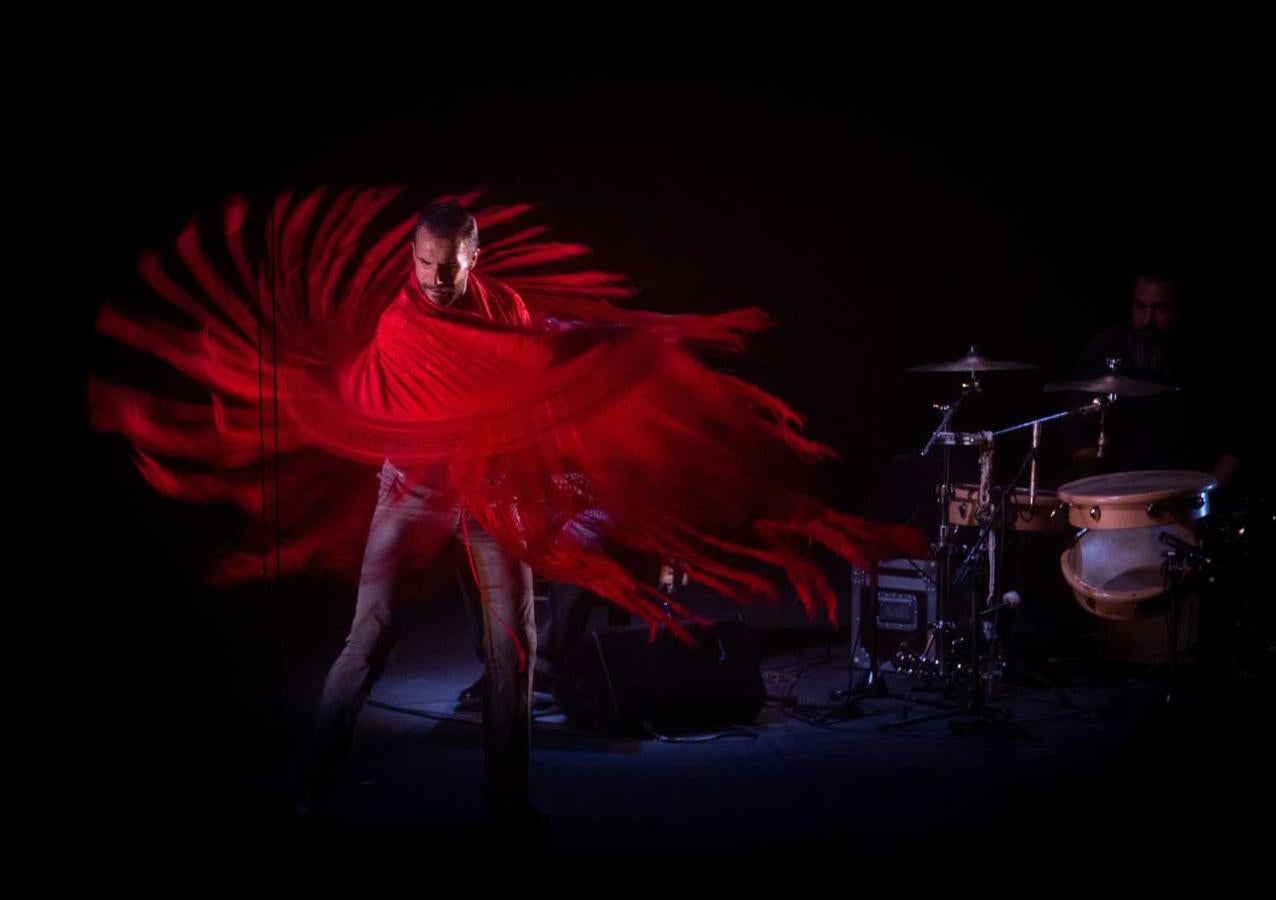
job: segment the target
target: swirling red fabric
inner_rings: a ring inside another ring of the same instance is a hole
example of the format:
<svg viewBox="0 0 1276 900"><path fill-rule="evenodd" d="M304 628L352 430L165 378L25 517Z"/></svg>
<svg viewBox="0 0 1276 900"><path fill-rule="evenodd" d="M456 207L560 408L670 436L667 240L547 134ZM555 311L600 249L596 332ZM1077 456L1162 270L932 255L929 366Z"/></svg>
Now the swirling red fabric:
<svg viewBox="0 0 1276 900"><path fill-rule="evenodd" d="M862 567L874 559L925 554L925 537L914 529L874 523L839 512L799 489L804 467L835 452L801 435L801 417L780 399L703 363L701 349L737 350L770 320L758 309L714 315L667 316L618 306L633 291L621 275L575 267L587 248L547 240L545 228L526 224L531 206L480 206L477 194L454 198L474 211L485 243L463 312L438 307L423 296L410 276L409 237L413 222L397 189L320 190L282 196L261 210L238 198L225 205L218 222L194 221L168 253L146 253L139 270L158 303L153 314L108 304L97 319L101 334L175 369L185 379L185 397L148 385L94 377L89 386L94 427L127 436L146 481L164 495L196 502L233 504L258 525L252 540L215 558L208 574L223 583L302 572L329 572L356 578L370 511L370 470L384 460L440 479L499 542L544 578L578 583L647 620L686 635L678 617L693 617L622 560L677 558L694 580L740 602L778 599L786 580L808 613L836 617L836 596L812 547L817 544Z"/></svg>

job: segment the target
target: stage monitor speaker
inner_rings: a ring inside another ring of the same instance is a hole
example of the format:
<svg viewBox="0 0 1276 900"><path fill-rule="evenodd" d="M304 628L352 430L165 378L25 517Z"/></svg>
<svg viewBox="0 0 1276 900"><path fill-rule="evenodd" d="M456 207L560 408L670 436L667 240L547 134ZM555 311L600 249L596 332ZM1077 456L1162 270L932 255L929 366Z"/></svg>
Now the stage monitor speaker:
<svg viewBox="0 0 1276 900"><path fill-rule="evenodd" d="M662 733L686 732L753 723L766 698L755 640L747 624L725 621L710 626L686 625L697 641L694 646L685 644L666 628L660 628L651 641L647 625L594 629L569 658L557 682L555 697L564 714L578 728L617 735L640 735L650 728Z"/></svg>

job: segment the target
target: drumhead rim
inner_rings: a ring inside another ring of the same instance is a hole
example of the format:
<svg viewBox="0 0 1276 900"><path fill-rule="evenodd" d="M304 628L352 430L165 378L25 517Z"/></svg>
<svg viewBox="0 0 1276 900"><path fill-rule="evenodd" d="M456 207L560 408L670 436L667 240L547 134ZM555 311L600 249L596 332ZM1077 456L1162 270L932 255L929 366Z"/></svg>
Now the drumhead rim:
<svg viewBox="0 0 1276 900"><path fill-rule="evenodd" d="M1072 505L1125 504L1136 505L1190 495L1205 494L1217 488L1217 480L1207 473L1190 470L1134 470L1136 471L1111 473L1107 475L1091 476L1065 483L1058 488L1057 494L1060 499ZM1138 476L1143 475L1192 476L1198 481L1196 485L1118 493L1079 493L1077 486L1092 481L1120 476Z"/></svg>

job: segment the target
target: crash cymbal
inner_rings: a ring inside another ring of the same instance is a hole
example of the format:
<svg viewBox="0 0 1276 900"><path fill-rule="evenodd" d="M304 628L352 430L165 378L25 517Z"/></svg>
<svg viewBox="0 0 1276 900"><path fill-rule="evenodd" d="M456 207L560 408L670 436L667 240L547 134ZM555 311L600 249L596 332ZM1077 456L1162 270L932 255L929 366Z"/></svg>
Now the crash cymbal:
<svg viewBox="0 0 1276 900"><path fill-rule="evenodd" d="M1045 385L1044 392L1071 391L1104 395L1114 394L1134 397L1141 396L1149 396L1177 391L1178 387L1159 383L1139 380L1112 374L1097 377Z"/></svg>
<svg viewBox="0 0 1276 900"><path fill-rule="evenodd" d="M908 372L940 373L988 372L999 371L1028 370L1038 368L1034 365L1020 362L994 360L981 356L972 345L967 355L957 360L949 362L926 364L908 368Z"/></svg>

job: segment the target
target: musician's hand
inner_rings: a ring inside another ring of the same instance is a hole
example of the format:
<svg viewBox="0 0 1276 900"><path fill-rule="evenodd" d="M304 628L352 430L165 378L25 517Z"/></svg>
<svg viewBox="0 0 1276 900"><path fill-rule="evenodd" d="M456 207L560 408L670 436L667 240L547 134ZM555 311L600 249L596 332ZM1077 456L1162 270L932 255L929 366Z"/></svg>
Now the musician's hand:
<svg viewBox="0 0 1276 900"><path fill-rule="evenodd" d="M1235 479L1242 467L1242 460L1238 457L1224 453L1217 462L1212 473L1218 484L1218 488L1225 488Z"/></svg>

